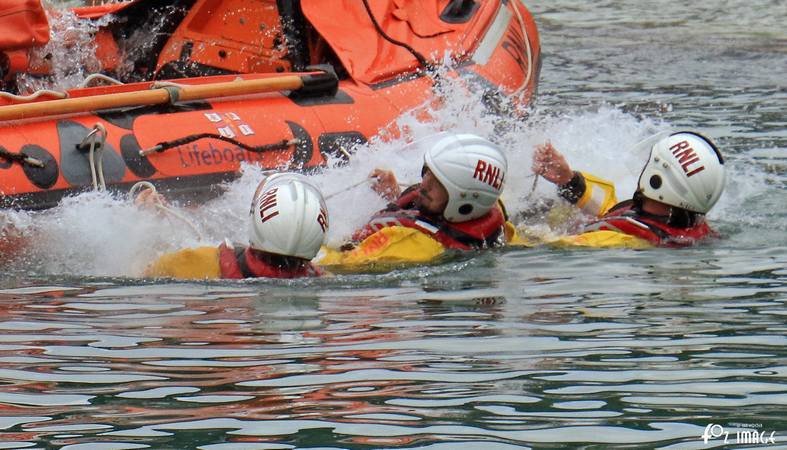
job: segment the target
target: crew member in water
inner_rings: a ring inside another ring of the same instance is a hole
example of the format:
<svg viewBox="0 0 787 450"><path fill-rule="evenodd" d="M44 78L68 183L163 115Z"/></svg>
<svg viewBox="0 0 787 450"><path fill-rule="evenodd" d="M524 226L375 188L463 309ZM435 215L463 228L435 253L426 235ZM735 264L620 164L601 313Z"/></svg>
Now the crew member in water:
<svg viewBox="0 0 787 450"><path fill-rule="evenodd" d="M429 261L448 249L470 250L501 246L505 244L506 217L498 201L503 190L507 167L506 157L498 146L480 136L443 132L409 145L425 148L421 182L401 192L395 176L392 172L378 169L372 173L373 189L391 202L387 208L374 215L368 224L354 234L351 243L343 247L352 262L354 255L358 261L417 262ZM319 263L329 265L334 262L329 257Z"/></svg>
<svg viewBox="0 0 787 450"><path fill-rule="evenodd" d="M603 241L603 245L615 245L616 240L631 242L622 236L634 237L651 245L671 247L687 246L716 235L704 218L720 197L724 189L725 171L723 157L715 144L707 136L691 131L679 131L659 140L652 146L649 158L640 175L637 189L632 199L617 203L613 184L606 181L571 169L564 156L549 143L539 145L534 152L533 171L558 186L558 193L565 199L596 219L585 225L575 242L584 246Z"/></svg>
<svg viewBox="0 0 787 450"><path fill-rule="evenodd" d="M302 175L291 173L282 173L270 176L259 185L254 196L250 213L250 243L246 246L236 246L224 243L217 247L202 247L194 249L187 249L164 255L147 268L146 276L184 278L226 278L233 279L263 277L272 278L292 278L320 276L321 272L311 261L319 250L328 231L328 215L324 200L319 190Z"/></svg>

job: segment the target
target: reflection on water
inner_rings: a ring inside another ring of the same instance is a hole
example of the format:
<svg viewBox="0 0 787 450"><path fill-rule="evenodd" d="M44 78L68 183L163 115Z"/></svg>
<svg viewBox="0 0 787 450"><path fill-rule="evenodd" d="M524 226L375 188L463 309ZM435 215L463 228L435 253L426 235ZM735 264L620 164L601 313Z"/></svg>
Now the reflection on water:
<svg viewBox="0 0 787 450"><path fill-rule="evenodd" d="M462 442L483 449L489 441L503 448L542 443L662 444L683 442L697 445L707 423L759 424L764 430L783 432L787 362L785 351L785 251L761 251L758 267L744 268L720 251L688 271L682 261L693 252L664 252L659 263L647 251L594 254L610 271L604 279L586 268L589 254L564 254L554 263L554 251L542 250L505 252L481 257L451 273L429 273L426 283L413 278L353 288L354 276L344 276L315 285L306 283L171 284L126 286L104 282L91 286L48 286L0 290L0 353L4 440L77 448L91 442L98 448L134 448L141 443L157 448L274 448L308 447L379 448ZM508 278L522 267L530 267L526 279Z"/></svg>

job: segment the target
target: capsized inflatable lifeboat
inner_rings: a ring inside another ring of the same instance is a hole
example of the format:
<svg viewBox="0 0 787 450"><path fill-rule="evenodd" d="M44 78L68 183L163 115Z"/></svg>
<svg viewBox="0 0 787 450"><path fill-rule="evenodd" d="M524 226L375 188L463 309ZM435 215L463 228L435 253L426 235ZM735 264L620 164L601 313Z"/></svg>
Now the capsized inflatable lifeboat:
<svg viewBox="0 0 787 450"><path fill-rule="evenodd" d="M194 198L237 176L242 162L253 162L265 168L311 170L324 166L328 158L346 158L351 147L391 127L396 117L434 98L441 76L467 80L470 89L487 89L510 99L517 106L527 105L535 95L540 64L540 45L534 20L520 0L227 0L140 0L72 10L80 20L102 23L92 37L100 75L88 77L86 86L60 91L19 92L19 74L45 77L51 70L39 53L50 38L45 15L38 0L0 0L0 56L4 93L0 93L0 208L39 209L54 206L65 195L94 188L124 191L140 181L150 181L171 198ZM438 77L429 70L446 59L450 55L452 69ZM95 79L111 81L108 85L88 86Z"/></svg>

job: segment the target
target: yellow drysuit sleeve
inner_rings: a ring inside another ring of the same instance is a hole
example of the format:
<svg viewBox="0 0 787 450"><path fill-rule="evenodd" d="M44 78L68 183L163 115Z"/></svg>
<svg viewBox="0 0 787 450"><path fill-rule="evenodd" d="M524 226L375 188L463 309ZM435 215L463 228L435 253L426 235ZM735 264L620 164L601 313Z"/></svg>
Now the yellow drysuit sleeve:
<svg viewBox="0 0 787 450"><path fill-rule="evenodd" d="M221 272L219 264L219 251L218 247L200 247L185 249L163 255L146 268L145 277L168 277L186 279L213 279L221 277Z"/></svg>
<svg viewBox="0 0 787 450"><path fill-rule="evenodd" d="M616 194L614 184L606 180L587 173L582 172L580 175L584 177L585 183L585 190L576 202L576 206L580 208L584 213L596 217L601 217L614 206L617 204Z"/></svg>
<svg viewBox="0 0 787 450"><path fill-rule="evenodd" d="M597 230L575 235L563 236L552 241L548 241L548 245L561 248L570 247L612 248L623 248L636 249L653 248L653 244L646 240L630 235L615 231L607 230Z"/></svg>
<svg viewBox="0 0 787 450"><path fill-rule="evenodd" d="M332 271L349 271L362 269L372 265L379 264L423 263L431 261L443 254L446 248L427 234L413 228L397 226L383 228L362 241L351 250L343 252L323 246L315 261L317 265L328 268Z"/></svg>

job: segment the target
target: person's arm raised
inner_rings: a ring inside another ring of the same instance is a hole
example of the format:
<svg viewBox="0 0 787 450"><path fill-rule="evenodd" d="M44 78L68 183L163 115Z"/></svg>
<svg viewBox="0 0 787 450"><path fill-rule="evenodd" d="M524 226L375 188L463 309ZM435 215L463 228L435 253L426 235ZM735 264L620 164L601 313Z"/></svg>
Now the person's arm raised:
<svg viewBox="0 0 787 450"><path fill-rule="evenodd" d="M565 158L550 142L536 146L533 158L532 169L534 173L541 176L548 181L558 185L564 185L570 182L575 175L570 166Z"/></svg>
<svg viewBox="0 0 787 450"><path fill-rule="evenodd" d="M576 205L587 215L600 217L617 203L614 185L610 182L592 175L572 170L565 158L551 143L547 142L536 147L533 158L533 172L558 186L558 194L569 202Z"/></svg>
<svg viewBox="0 0 787 450"><path fill-rule="evenodd" d="M395 202L401 194L401 192L396 177L392 171L380 169L375 169L370 175L370 177L373 181L371 188L389 202Z"/></svg>

